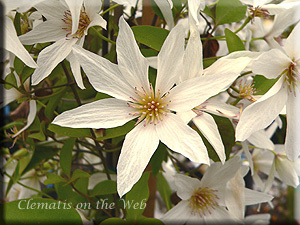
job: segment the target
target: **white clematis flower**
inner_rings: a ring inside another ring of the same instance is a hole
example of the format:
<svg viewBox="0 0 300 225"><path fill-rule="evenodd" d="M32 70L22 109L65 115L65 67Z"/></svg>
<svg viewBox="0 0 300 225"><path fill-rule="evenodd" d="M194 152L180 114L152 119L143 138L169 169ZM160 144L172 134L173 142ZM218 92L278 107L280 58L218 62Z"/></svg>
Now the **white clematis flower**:
<svg viewBox="0 0 300 225"><path fill-rule="evenodd" d="M293 161L297 159L300 153L299 143L300 139L300 133L296 131L300 124L298 116L300 112L299 89L298 85L300 76L299 70L300 62L300 47L299 43L300 33L300 25L298 23L287 39L284 47L280 49L273 49L264 53L253 62L252 71L257 74L261 74L269 79L273 79L279 77L278 81L274 84L272 88L257 101L245 108L241 115L239 122L236 129L236 141L243 141L249 137L253 133L266 127L271 124L273 120L277 117L284 107L286 105L287 127L287 131L285 143L287 157Z"/></svg>
<svg viewBox="0 0 300 225"><path fill-rule="evenodd" d="M134 38L133 33L122 16L119 23L120 28L117 43L118 66L112 63L106 59L76 46L72 50L80 62L91 83L96 90L110 95L114 97L94 102L63 113L52 122L59 125L72 127L107 128L120 126L133 119L138 118L137 126L126 135L117 167L118 173L118 192L121 197L129 191L138 180L158 145L160 140L171 149L182 154L194 162L209 164L209 160L206 148L198 133L183 122L174 112L187 111L200 104L210 97L226 89L235 78L237 74L229 74L229 76L219 76L219 74L210 74L204 77L191 79L174 86L182 72L182 67L184 51L184 33L181 26L175 26L166 39L158 56L158 69L155 88L148 82L148 62L142 55Z"/></svg>
<svg viewBox="0 0 300 225"><path fill-rule="evenodd" d="M21 43L29 45L30 44L50 42L54 41L55 43L47 47L40 52L38 58L37 63L39 67L36 69L32 75L32 84L36 85L51 73L54 68L62 61L66 58L70 61L71 69L74 75L76 82L80 88L84 88L80 70L80 65L71 51L73 45L83 45L85 35L86 35L89 28L93 26L100 26L104 28L106 27L106 21L98 14L102 5L101 1L81 0L72 1L66 0L48 0L35 5L35 8L48 20L36 26L32 31L20 36Z"/></svg>

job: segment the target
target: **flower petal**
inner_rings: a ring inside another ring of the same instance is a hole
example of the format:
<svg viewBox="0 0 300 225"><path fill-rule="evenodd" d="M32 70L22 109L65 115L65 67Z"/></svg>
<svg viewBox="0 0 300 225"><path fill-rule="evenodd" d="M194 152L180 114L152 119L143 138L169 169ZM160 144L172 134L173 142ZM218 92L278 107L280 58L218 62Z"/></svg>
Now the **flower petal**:
<svg viewBox="0 0 300 225"><path fill-rule="evenodd" d="M143 123L140 123L131 131L126 135L125 140L122 147L117 166L117 187L119 196L122 197L126 193L131 190L132 186L139 180L151 157L155 151L159 143L159 139L155 130L155 126L150 124L144 127Z"/></svg>
<svg viewBox="0 0 300 225"><path fill-rule="evenodd" d="M156 130L160 140L165 144L171 149L176 152L180 153L194 162L199 163L204 163L209 165L209 160L207 150L201 138L198 133L183 122L179 117L172 113L168 113L164 118L163 121L156 125Z"/></svg>
<svg viewBox="0 0 300 225"><path fill-rule="evenodd" d="M161 218L159 219L165 224L183 224L192 217L194 217L190 210L189 203L189 202L184 200L182 201L181 201L175 206L171 209Z"/></svg>
<svg viewBox="0 0 300 225"><path fill-rule="evenodd" d="M251 189L246 188L244 189L245 197L245 205L252 205L260 203L267 202L271 201L273 198L274 197L270 195L262 192L255 191Z"/></svg>
<svg viewBox="0 0 300 225"><path fill-rule="evenodd" d="M29 103L29 111L27 119L27 124L20 130L15 134L11 137L14 138L17 136L29 127L33 122L35 118L37 110L36 101L34 100L30 100Z"/></svg>
<svg viewBox="0 0 300 225"><path fill-rule="evenodd" d="M104 21L104 18L98 14L95 14L93 17L91 22L87 28L85 32L86 35L88 30L88 29L93 26L100 26L105 29L106 29L107 23L105 19Z"/></svg>
<svg viewBox="0 0 300 225"><path fill-rule="evenodd" d="M9 51L15 55L20 59L28 66L32 68L36 68L38 66L28 52L21 43L18 37L12 21L7 17L5 16L4 26L5 40L5 45L4 43L5 49Z"/></svg>
<svg viewBox="0 0 300 225"><path fill-rule="evenodd" d="M71 70L74 76L75 80L77 84L81 89L85 89L85 86L84 86L81 74L80 65L78 61L72 52L67 56L67 59L70 63Z"/></svg>
<svg viewBox="0 0 300 225"><path fill-rule="evenodd" d="M105 93L122 100L131 100L129 96L135 96L134 90L127 82L123 77L117 65L112 63L108 60L102 57L84 49L74 44L73 48L73 52L75 56L80 63L89 80L91 84L95 89L96 91Z"/></svg>
<svg viewBox="0 0 300 225"><path fill-rule="evenodd" d="M178 80L182 72L182 67L184 51L184 34L182 25L176 25L171 31L167 37L158 55L158 59L156 85L156 91L160 90L160 93L163 94L170 90L170 89Z"/></svg>
<svg viewBox="0 0 300 225"><path fill-rule="evenodd" d="M67 5L66 6L65 1L49 0L45 1L42 1L34 6L47 20L57 20L58 18L62 19L65 12L66 11L69 9Z"/></svg>
<svg viewBox="0 0 300 225"><path fill-rule="evenodd" d="M277 78L288 66L291 62L291 59L280 50L278 49L273 49L269 51L262 54L256 59L253 62L252 67L252 71L256 74L264 75L266 78L271 79Z"/></svg>
<svg viewBox="0 0 300 225"><path fill-rule="evenodd" d="M94 129L103 128L108 128L120 126L124 124L130 120L136 118L130 114L135 110L133 108L129 107L125 101L112 98L105 99L86 104L71 110L66 111L56 117L52 123L57 125L75 128L96 128Z"/></svg>
<svg viewBox="0 0 300 225"><path fill-rule="evenodd" d="M171 1L169 0L154 0L157 5L159 8L168 26L170 30L174 27L174 21L173 14L171 8L172 8L170 4Z"/></svg>
<svg viewBox="0 0 300 225"><path fill-rule="evenodd" d="M191 110L184 112L179 112L175 114L178 115L184 122L184 123L188 124L197 114Z"/></svg>
<svg viewBox="0 0 300 225"><path fill-rule="evenodd" d="M116 47L119 68L127 82L134 88L136 87L139 88L143 87L150 94L150 90L148 78L148 70L149 64L145 57L142 55L136 42L132 31L128 24L125 21L123 17L120 17L119 24L119 33L116 42L117 42Z"/></svg>
<svg viewBox="0 0 300 225"><path fill-rule="evenodd" d="M273 143L267 135L266 131L264 130L259 130L251 135L247 140L252 144L257 147L273 150L275 147Z"/></svg>
<svg viewBox="0 0 300 225"><path fill-rule="evenodd" d="M208 114L203 112L202 114L193 118L194 123L209 142L213 147L220 159L222 163L224 163L226 158L224 146L217 126L213 118L213 117Z"/></svg>
<svg viewBox="0 0 300 225"><path fill-rule="evenodd" d="M280 155L280 154L275 157L275 168L278 175L281 180L288 185L289 185L295 188L299 185L299 178L297 174L295 169L294 168L294 164L284 155Z"/></svg>
<svg viewBox="0 0 300 225"><path fill-rule="evenodd" d="M67 4L71 14L72 18L72 33L70 34L74 34L77 30L78 29L80 16L83 0L65 0L66 4Z"/></svg>
<svg viewBox="0 0 300 225"><path fill-rule="evenodd" d="M240 111L240 109L236 107L226 103L215 97L213 97L202 104L205 108L204 107L203 111L208 112L215 115L224 117L229 118L238 118Z"/></svg>
<svg viewBox="0 0 300 225"><path fill-rule="evenodd" d="M72 45L76 43L76 39L67 40L63 38L51 45L42 50L39 54L37 61L38 67L34 72L32 75L32 85L36 85L51 73L54 68L62 61L66 58L71 51L72 49Z"/></svg>
<svg viewBox="0 0 300 225"><path fill-rule="evenodd" d="M174 180L177 190L177 195L183 200L188 200L193 194L200 186L200 182L198 179L194 178L181 174L177 174L174 176Z"/></svg>
<svg viewBox="0 0 300 225"><path fill-rule="evenodd" d="M97 14L100 15L98 14L100 11L102 6L102 2L97 0L83 0L85 8L86 13L90 16Z"/></svg>
<svg viewBox="0 0 300 225"><path fill-rule="evenodd" d="M289 94L286 108L287 112L286 118L287 120L287 130L285 142L285 149L287 156L290 160L295 161L298 157L300 154L300 131L299 133L300 119L299 117L300 113L300 98L299 100L300 92L297 86L294 94L290 93Z"/></svg>
<svg viewBox="0 0 300 225"><path fill-rule="evenodd" d="M266 99L266 95L272 95L267 93L261 98L261 99L245 108L245 109L242 113L239 121L236 128L236 141L243 141L249 137L250 135L259 130L263 129L272 123L273 120L277 117L287 101L287 89L279 87L281 86L279 81L267 92L276 92L278 88L281 88L276 94ZM260 100L264 97L264 101Z"/></svg>
<svg viewBox="0 0 300 225"><path fill-rule="evenodd" d="M242 143L242 148L249 163L249 164L251 171L251 175L255 174L254 173L254 167L251 153L250 153L248 145L244 140Z"/></svg>
<svg viewBox="0 0 300 225"><path fill-rule="evenodd" d="M42 23L33 28L34 29L19 37L21 42L26 45L30 45L38 43L43 43L55 41L59 40L65 37L66 37L67 33L64 29L62 29L64 25L62 20L56 20L58 19L54 20L49 20Z"/></svg>

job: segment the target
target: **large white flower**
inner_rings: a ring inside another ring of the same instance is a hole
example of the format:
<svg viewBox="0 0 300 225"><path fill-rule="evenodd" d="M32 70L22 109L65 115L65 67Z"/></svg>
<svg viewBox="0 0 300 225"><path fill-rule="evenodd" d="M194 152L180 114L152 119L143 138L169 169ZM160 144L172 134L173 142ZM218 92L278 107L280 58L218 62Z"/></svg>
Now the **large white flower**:
<svg viewBox="0 0 300 225"><path fill-rule="evenodd" d="M139 118L136 127L126 135L117 167L118 173L118 191L120 196L124 195L136 183L157 147L160 140L171 149L182 154L194 162L210 164L206 149L198 133L184 123L174 112L187 111L200 104L210 97L226 89L239 74L229 73L223 76L219 74L210 74L206 76L194 78L181 83L173 88L182 72L182 67L184 51L184 33L181 26L175 26L166 39L158 56L158 69L155 88L148 82L148 62L142 55L135 40L131 29L122 17L119 23L120 28L117 40L117 46L118 66L112 63L106 59L76 46L73 47L73 52L81 63L84 71L95 89L115 97L94 102L63 113L52 122L59 125L72 127L107 128L119 126L135 118Z"/></svg>
<svg viewBox="0 0 300 225"><path fill-rule="evenodd" d="M79 87L84 89L84 87L80 71L80 65L79 63L71 52L73 45L77 44L82 46L84 41L84 37L87 33L88 29L93 26L97 26L106 27L106 21L98 14L101 8L101 1L83 0L76 0L71 1L67 0L48 0L35 5L35 8L48 20L36 26L32 31L20 36L21 43L29 45L30 44L50 42L55 42L55 43L47 47L40 52L37 61L38 67L32 75L32 84L36 85L51 73L51 72L60 62L66 58L70 61L72 72Z"/></svg>
<svg viewBox="0 0 300 225"><path fill-rule="evenodd" d="M257 101L244 109L236 129L236 141L243 141L256 131L263 129L272 123L273 120L277 117L286 104L287 130L285 144L287 157L291 160L297 159L300 153L299 143L300 139L300 133L296 130L300 125L300 121L298 116L300 112L299 89L299 81L300 75L299 71L300 59L300 47L299 43L300 33L300 25L298 23L287 39L283 48L279 49L273 49L264 53L253 62L252 69L254 73L263 75L267 78L272 79L279 77L278 81L274 84L272 88Z"/></svg>

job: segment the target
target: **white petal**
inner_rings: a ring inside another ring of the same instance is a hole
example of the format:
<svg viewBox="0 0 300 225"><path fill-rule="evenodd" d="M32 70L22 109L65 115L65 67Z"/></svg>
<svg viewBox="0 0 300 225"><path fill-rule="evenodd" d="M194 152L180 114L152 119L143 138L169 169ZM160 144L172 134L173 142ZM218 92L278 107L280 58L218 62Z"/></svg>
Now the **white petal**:
<svg viewBox="0 0 300 225"><path fill-rule="evenodd" d="M124 100L131 100L129 96L135 96L134 90L127 82L123 77L117 65L112 63L108 60L102 57L84 49L74 44L73 49L73 53L80 63L90 82L96 91L105 93L117 98Z"/></svg>
<svg viewBox="0 0 300 225"><path fill-rule="evenodd" d="M179 112L175 114L178 115L184 122L184 123L188 124L197 114L195 113L191 110L184 112Z"/></svg>
<svg viewBox="0 0 300 225"><path fill-rule="evenodd" d="M155 151L159 143L159 140L154 125L148 124L145 128L143 124L144 123L140 123L130 132L126 135L125 140L122 147L117 166L117 187L119 196L122 197L126 193L131 190L132 186L139 180L151 157Z"/></svg>
<svg viewBox="0 0 300 225"><path fill-rule="evenodd" d="M29 45L39 43L44 43L49 42L56 41L65 37L66 37L67 33L63 28L63 21L61 20L50 20L42 23L33 28L34 29L19 37L21 42L26 45Z"/></svg>
<svg viewBox="0 0 300 225"><path fill-rule="evenodd" d="M211 113L215 115L216 115L229 118L236 118L239 116L240 110L240 109L236 107L219 100L218 99L213 97L202 104L205 108L204 107L203 111Z"/></svg>
<svg viewBox="0 0 300 225"><path fill-rule="evenodd" d="M124 124L130 120L136 118L130 114L135 110L133 108L129 107L125 101L112 98L105 99L86 104L71 110L66 111L56 117L52 123L62 126L70 127L75 128L108 128L120 126Z"/></svg>
<svg viewBox="0 0 300 225"><path fill-rule="evenodd" d="M194 162L199 163L204 163L209 165L209 160L207 151L205 146L201 138L198 133L183 122L179 117L172 113L168 113L164 118L163 121L156 125L156 129L160 140L165 144L171 149L176 152L180 153Z"/></svg>
<svg viewBox="0 0 300 225"><path fill-rule="evenodd" d="M202 103L210 97L219 93L227 89L238 76L251 60L251 59L247 57L236 59L231 59L219 60L207 69L204 71L204 75L199 77L193 78L185 81L173 88L170 92L169 98L171 99L169 106L169 108L175 111L185 111L189 110L198 105Z"/></svg>
<svg viewBox="0 0 300 225"><path fill-rule="evenodd" d="M266 213L264 214L258 214L250 215L246 216L244 221L245 223L245 224L249 225L253 224L253 225L257 224L258 225L258 224L262 225L266 225L270 223L271 215Z"/></svg>
<svg viewBox="0 0 300 225"><path fill-rule="evenodd" d="M252 205L260 203L267 202L271 201L273 198L274 197L270 195L262 192L255 191L251 189L246 188L244 189L245 197L245 205Z"/></svg>
<svg viewBox="0 0 300 225"><path fill-rule="evenodd" d="M86 13L90 16L97 14L100 12L102 6L102 2L97 0L83 0L85 8Z"/></svg>
<svg viewBox="0 0 300 225"><path fill-rule="evenodd" d="M15 55L20 59L28 66L32 68L36 68L38 66L28 52L21 43L18 37L12 21L8 18L5 16L4 26L5 40L5 45L4 43L5 49L6 49Z"/></svg>
<svg viewBox="0 0 300 225"><path fill-rule="evenodd" d="M300 154L300 134L299 130L300 124L300 120L299 116L300 114L300 92L297 86L295 92L296 97L291 93L289 93L286 109L287 109L287 113L286 117L287 121L287 130L285 142L286 153L288 158L293 161L297 159Z"/></svg>
<svg viewBox="0 0 300 225"><path fill-rule="evenodd" d="M91 22L87 28L85 32L86 35L87 33L87 31L90 27L95 26L100 26L105 29L106 29L107 24L106 20L102 19L104 18L98 14L95 14L93 17Z"/></svg>
<svg viewBox="0 0 300 225"><path fill-rule="evenodd" d="M248 106L242 113L240 119L236 128L236 141L243 141L249 137L250 135L259 130L263 129L272 123L273 120L277 117L287 101L287 92L285 88L281 88L276 94L263 101L258 100L258 101ZM276 88L277 82L272 88ZM272 92L271 88L269 92ZM264 94L267 95L268 93Z"/></svg>
<svg viewBox="0 0 300 225"><path fill-rule="evenodd" d="M237 156L233 158L227 161L226 161L224 165L220 162L213 163L210 167L208 167L204 174L203 178L201 180L201 185L207 187L211 188L213 189L221 186L221 187L225 185L227 181L234 177L235 174L241 166L242 162L239 156Z"/></svg>
<svg viewBox="0 0 300 225"><path fill-rule="evenodd" d="M198 179L194 178L181 174L176 174L174 177L175 184L177 189L177 195L183 200L188 200L193 194L200 186L200 182Z"/></svg>
<svg viewBox="0 0 300 225"><path fill-rule="evenodd" d="M119 68L127 82L134 88L136 87L139 88L143 87L147 91L149 92L148 69L149 65L145 57L142 55L136 42L132 31L128 24L125 21L123 17L120 17L119 24L119 33L116 42L117 42L116 47Z"/></svg>
<svg viewBox="0 0 300 225"><path fill-rule="evenodd" d="M160 93L163 94L170 90L171 87L177 82L182 71L182 66L184 50L184 34L182 25L176 25L171 31L167 37L158 55L158 60L156 84L156 90L160 90Z"/></svg>
<svg viewBox="0 0 300 225"><path fill-rule="evenodd" d="M1 95L0 109L17 99L22 96L22 93L21 93L15 89L13 88L12 88L8 90L2 87L1 87L3 91L2 94L3 92L3 98Z"/></svg>
<svg viewBox="0 0 300 225"><path fill-rule="evenodd" d="M66 4L67 4L69 9L71 13L72 19L72 33L70 34L74 34L77 31L79 23L80 14L83 1L84 0L65 0Z"/></svg>
<svg viewBox="0 0 300 225"><path fill-rule="evenodd" d="M197 0L188 0L189 18L189 22L190 26L197 25L195 26L199 26L200 20L200 10L203 10L205 6L205 1Z"/></svg>
<svg viewBox="0 0 300 225"><path fill-rule="evenodd" d="M57 20L58 18L61 19L63 18L65 11L69 10L68 9L68 7L65 3L65 1L49 0L45 1L42 1L36 5L34 7L48 20L53 20L51 19Z"/></svg>
<svg viewBox="0 0 300 225"><path fill-rule="evenodd" d="M254 171L254 169L252 157L248 147L248 144L246 142L242 142L242 147L246 157L249 163L249 164L251 171L251 175L253 175Z"/></svg>
<svg viewBox="0 0 300 225"><path fill-rule="evenodd" d="M264 148L272 150L275 148L273 143L267 135L266 131L264 130L259 130L251 135L247 140L252 144L257 147Z"/></svg>
<svg viewBox="0 0 300 225"><path fill-rule="evenodd" d="M81 89L85 89L83 82L83 80L81 74L80 65L78 61L72 52L67 56L67 59L70 63L71 70L74 76L75 80L77 84Z"/></svg>
<svg viewBox="0 0 300 225"><path fill-rule="evenodd" d="M191 32L189 40L185 51L184 60L184 70L181 77L180 76L180 81L183 81L197 76L198 75L202 75L203 71L203 66L202 59L203 61L202 50L202 44L200 38L200 33L197 31L193 31L195 32Z"/></svg>
<svg viewBox="0 0 300 225"><path fill-rule="evenodd" d="M262 180L259 176L257 172L254 172L253 176L252 174L252 178L254 182L259 188L261 190L265 189L264 188L264 184Z"/></svg>
<svg viewBox="0 0 300 225"><path fill-rule="evenodd" d="M37 62L38 66L38 67L34 72L32 75L32 85L36 85L51 73L54 68L62 61L66 58L71 51L72 49L72 45L76 43L76 39L67 40L63 38L51 45L42 50L39 54Z"/></svg>
<svg viewBox="0 0 300 225"><path fill-rule="evenodd" d="M280 179L285 183L295 188L299 185L299 178L294 168L294 164L284 155L277 155L277 157L275 157L275 163L276 171L278 174Z"/></svg>
<svg viewBox="0 0 300 225"><path fill-rule="evenodd" d="M171 209L162 217L159 219L165 224L183 224L192 217L193 217L193 214L191 212L188 201L182 200L184 201L181 201L175 206Z"/></svg>
<svg viewBox="0 0 300 225"><path fill-rule="evenodd" d="M224 224L224 220L226 224L234 224L233 218L231 218L229 213L225 208L218 206L216 206L214 210L211 211L211 214L208 213L204 218L207 225L208 224Z"/></svg>
<svg viewBox="0 0 300 225"><path fill-rule="evenodd" d="M173 14L171 8L172 8L170 4L170 0L154 0L157 5L159 8L168 26L170 30L174 27L174 21Z"/></svg>
<svg viewBox="0 0 300 225"><path fill-rule="evenodd" d="M203 112L202 114L193 118L194 123L209 142L213 147L218 155L222 163L224 163L226 158L224 146L217 126L212 116L208 114Z"/></svg>
<svg viewBox="0 0 300 225"><path fill-rule="evenodd" d="M277 78L288 66L291 62L291 59L281 51L278 49L273 49L269 51L264 53L259 57L253 61L252 67L252 71L256 74L264 75L266 78L271 79Z"/></svg>
<svg viewBox="0 0 300 225"><path fill-rule="evenodd" d="M37 110L36 101L34 100L30 100L29 103L29 111L27 119L27 124L20 130L15 134L11 137L14 138L17 136L29 127L33 122L35 118Z"/></svg>
<svg viewBox="0 0 300 225"><path fill-rule="evenodd" d="M275 161L273 161L272 165L269 172L268 173L268 178L265 184L265 186L263 190L263 192L267 193L268 192L269 192L273 184L275 173Z"/></svg>

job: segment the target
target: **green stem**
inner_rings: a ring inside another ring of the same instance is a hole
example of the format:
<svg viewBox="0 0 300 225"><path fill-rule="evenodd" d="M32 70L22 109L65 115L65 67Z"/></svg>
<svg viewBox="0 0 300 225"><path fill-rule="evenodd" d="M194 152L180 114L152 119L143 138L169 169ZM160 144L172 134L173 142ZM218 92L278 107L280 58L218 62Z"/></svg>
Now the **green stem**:
<svg viewBox="0 0 300 225"><path fill-rule="evenodd" d="M233 33L238 33L240 31L251 21L252 17L250 16L248 16L240 28Z"/></svg>
<svg viewBox="0 0 300 225"><path fill-rule="evenodd" d="M99 37L104 40L114 45L117 43L109 39L104 36L94 27L92 27L92 28Z"/></svg>
<svg viewBox="0 0 300 225"><path fill-rule="evenodd" d="M106 13L115 8L119 6L120 6L120 4L116 4L106 10L100 14L102 16Z"/></svg>

